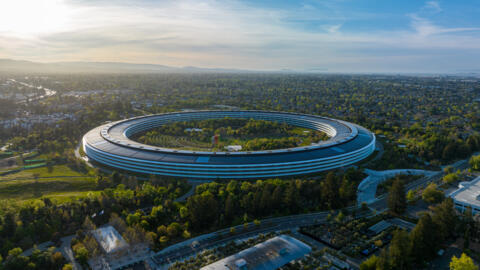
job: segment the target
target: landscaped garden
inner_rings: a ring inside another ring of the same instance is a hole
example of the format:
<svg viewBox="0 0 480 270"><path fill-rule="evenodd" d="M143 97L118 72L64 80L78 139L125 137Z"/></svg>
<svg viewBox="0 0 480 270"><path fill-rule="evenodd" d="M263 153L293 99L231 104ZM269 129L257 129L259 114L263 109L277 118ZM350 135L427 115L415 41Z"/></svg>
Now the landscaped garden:
<svg viewBox="0 0 480 270"><path fill-rule="evenodd" d="M248 151L269 150L302 146L305 146L327 140L328 136L324 133L315 130L292 126L287 124L261 120L223 118L225 119L213 119L197 121L179 122L164 125L160 127L135 135L133 139L145 144L176 149L202 151L228 151L227 146L241 146L241 149L234 149Z"/></svg>
<svg viewBox="0 0 480 270"><path fill-rule="evenodd" d="M289 230L284 232L280 232L264 234L260 234L256 237L230 242L212 249L208 249L201 252L182 261L178 261L171 265L167 268L172 270L195 269L199 269L204 266L208 265L222 259L258 244L281 234L290 234ZM324 255L329 252L333 254L336 252L327 248L320 250L315 247L312 247L312 251L299 260L293 261L278 269L284 270L303 269L329 269L332 265L329 261L325 259Z"/></svg>
<svg viewBox="0 0 480 270"><path fill-rule="evenodd" d="M372 218L354 219L340 214L335 217L332 217L328 223L314 226L302 227L299 232L325 244L330 247L348 256L357 258L370 255L388 243L391 239L394 228L392 225L377 233L373 232L368 229L371 227L386 218L382 215L378 215Z"/></svg>

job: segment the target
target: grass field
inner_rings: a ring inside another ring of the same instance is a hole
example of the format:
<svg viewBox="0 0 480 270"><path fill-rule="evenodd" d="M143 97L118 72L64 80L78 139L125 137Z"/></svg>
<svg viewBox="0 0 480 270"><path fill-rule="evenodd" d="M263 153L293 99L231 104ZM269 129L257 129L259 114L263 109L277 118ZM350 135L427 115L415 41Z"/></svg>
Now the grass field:
<svg viewBox="0 0 480 270"><path fill-rule="evenodd" d="M88 192L95 190L95 178L89 176L72 170L64 165L53 166L52 172L48 172L48 169L45 167L26 170L0 177L0 200L4 199L27 200L44 197L47 197L60 200L66 200L81 196L86 196Z"/></svg>
<svg viewBox="0 0 480 270"><path fill-rule="evenodd" d="M0 177L0 182L4 180L10 180L19 179L32 178L32 180L36 174L40 178L44 177L65 176L72 176L76 177L83 176L87 176L79 172L75 171L64 165L57 165L53 166L53 170L49 173L47 167L43 167L39 168L25 170L15 173L3 176Z"/></svg>

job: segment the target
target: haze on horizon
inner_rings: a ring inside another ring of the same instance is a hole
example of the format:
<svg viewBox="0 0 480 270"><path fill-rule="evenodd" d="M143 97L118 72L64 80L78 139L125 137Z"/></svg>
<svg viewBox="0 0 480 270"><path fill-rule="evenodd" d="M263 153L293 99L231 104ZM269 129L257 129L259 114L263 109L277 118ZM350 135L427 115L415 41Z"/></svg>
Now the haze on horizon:
<svg viewBox="0 0 480 270"><path fill-rule="evenodd" d="M194 66L209 68L228 68L258 70L276 70L287 69L301 71L316 70L334 72L406 72L439 73L480 72L480 6L474 0L456 1L424 1L324 0L290 1L180 0L176 1L130 0L2 0L0 4L0 58L5 58L43 62L76 61L99 61L158 64L177 67Z"/></svg>

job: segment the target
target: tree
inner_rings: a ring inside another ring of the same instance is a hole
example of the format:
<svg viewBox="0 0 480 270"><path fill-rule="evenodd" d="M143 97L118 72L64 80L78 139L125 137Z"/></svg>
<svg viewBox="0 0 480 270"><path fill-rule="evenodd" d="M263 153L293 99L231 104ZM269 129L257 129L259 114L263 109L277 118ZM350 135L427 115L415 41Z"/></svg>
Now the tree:
<svg viewBox="0 0 480 270"><path fill-rule="evenodd" d="M355 181L351 179L346 175L343 178L342 182L339 189L339 194L342 201L349 201L355 199L356 193L356 188L357 186Z"/></svg>
<svg viewBox="0 0 480 270"><path fill-rule="evenodd" d="M396 269L400 270L405 269L411 269L410 254L410 240L409 236L407 232L403 230L394 231L392 240L389 249L388 256L389 254L390 265L392 269Z"/></svg>
<svg viewBox="0 0 480 270"><path fill-rule="evenodd" d="M179 235L180 232L182 232L182 227L179 223L175 222L172 222L167 228L167 233L168 235L171 239L174 238Z"/></svg>
<svg viewBox="0 0 480 270"><path fill-rule="evenodd" d="M459 178L457 174L455 173L450 173L446 175L442 179L444 183L451 184L455 182L456 180L457 182Z"/></svg>
<svg viewBox="0 0 480 270"><path fill-rule="evenodd" d="M73 270L73 266L70 264L65 264L62 268L62 270Z"/></svg>
<svg viewBox="0 0 480 270"><path fill-rule="evenodd" d="M479 267L475 265L472 259L464 253L463 252L459 259L455 256L453 256L449 265L450 266L450 270L477 270L480 268Z"/></svg>
<svg viewBox="0 0 480 270"><path fill-rule="evenodd" d="M289 183L284 193L284 206L290 210L291 212L295 212L298 208L299 202L299 193L297 188L294 182L289 182Z"/></svg>
<svg viewBox="0 0 480 270"><path fill-rule="evenodd" d="M282 198L283 194L281 185L277 185L274 190L272 196L272 208L277 211L282 210Z"/></svg>
<svg viewBox="0 0 480 270"><path fill-rule="evenodd" d="M8 255L5 261L5 268L7 269L18 270L22 270L26 269L28 264L29 264L29 258L20 254L23 252L21 248L15 248L8 251Z"/></svg>
<svg viewBox="0 0 480 270"><path fill-rule="evenodd" d="M233 197L233 195L229 194L225 202L225 218L227 222L228 222L232 221L235 216L236 210L237 210L236 207L235 201Z"/></svg>
<svg viewBox="0 0 480 270"><path fill-rule="evenodd" d="M389 190L388 197L388 201L387 201L390 211L395 214L401 214L405 212L406 208L406 199L405 190L403 182L400 178L396 178L393 183L390 189Z"/></svg>
<svg viewBox="0 0 480 270"><path fill-rule="evenodd" d="M427 202L430 203L437 203L441 201L444 197L444 196L443 192L437 189L437 185L435 183L431 183L425 188L422 194L422 199Z"/></svg>
<svg viewBox="0 0 480 270"><path fill-rule="evenodd" d="M413 190L409 190L407 193L406 198L408 202L413 202L415 199L416 192Z"/></svg>
<svg viewBox="0 0 480 270"><path fill-rule="evenodd" d="M480 155L476 155L478 156L472 156L469 161L469 165L473 168L472 169L476 170L480 170Z"/></svg>
<svg viewBox="0 0 480 270"><path fill-rule="evenodd" d="M84 222L82 226L85 230L89 232L95 230L96 228L95 224L92 221L88 216L86 216Z"/></svg>
<svg viewBox="0 0 480 270"><path fill-rule="evenodd" d="M188 198L187 203L187 208L189 211L188 217L192 226L191 229L193 230L200 231L214 225L219 215L218 203L212 194L208 192L204 194L200 195L195 195Z"/></svg>
<svg viewBox="0 0 480 270"><path fill-rule="evenodd" d="M15 215L11 212L7 212L4 217L3 224L3 232L5 236L11 236L15 234L16 228L17 225L15 219Z"/></svg>
<svg viewBox="0 0 480 270"><path fill-rule="evenodd" d="M334 209L338 207L339 203L339 196L338 179L336 175L331 171L327 175L325 180L323 184L322 194L322 198L324 199L325 204L328 209Z"/></svg>
<svg viewBox="0 0 480 270"><path fill-rule="evenodd" d="M266 184L268 185L264 185L260 202L260 209L262 214L266 214L271 212L272 199L271 197L272 195L270 191L270 185Z"/></svg>
<svg viewBox="0 0 480 270"><path fill-rule="evenodd" d="M433 214L432 218L433 222L437 225L438 229L438 234L440 238L440 242L444 240L448 237L455 231L455 227L457 222L457 217L454 208L454 204L452 198L447 198L438 205L433 209Z"/></svg>
<svg viewBox="0 0 480 270"><path fill-rule="evenodd" d="M336 217L335 216L335 221L340 224L343 223L344 219L345 221L345 216L343 212L344 211L340 211Z"/></svg>
<svg viewBox="0 0 480 270"><path fill-rule="evenodd" d="M366 260L362 262L360 266L360 270L376 270L377 268L376 266L379 259L376 255L372 255Z"/></svg>
<svg viewBox="0 0 480 270"><path fill-rule="evenodd" d="M234 180L231 180L228 184L226 188L226 190L228 193L235 194L235 190L236 191L238 186L238 182Z"/></svg>
<svg viewBox="0 0 480 270"><path fill-rule="evenodd" d="M159 238L159 242L161 246L163 246L167 244L168 240L169 240L167 236L162 236Z"/></svg>
<svg viewBox="0 0 480 270"><path fill-rule="evenodd" d="M75 257L81 264L86 265L88 258L89 255L88 251L82 243L75 244L72 248L75 253Z"/></svg>
<svg viewBox="0 0 480 270"><path fill-rule="evenodd" d="M449 160L457 156L457 146L455 142L451 142L444 148L442 154L442 158L445 160Z"/></svg>
<svg viewBox="0 0 480 270"><path fill-rule="evenodd" d="M390 263L386 249L382 249L382 250L379 257L378 258L376 266L376 270L389 270L390 268Z"/></svg>
<svg viewBox="0 0 480 270"><path fill-rule="evenodd" d="M412 257L416 263L421 263L427 259L430 259L435 256L438 246L437 228L433 222L430 214L426 213L427 214L422 215L420 219L415 227L412 231L410 235L411 243L411 253Z"/></svg>
<svg viewBox="0 0 480 270"><path fill-rule="evenodd" d="M52 265L55 269L59 269L62 265L64 261L64 259L63 255L59 252L55 252L51 254L51 261Z"/></svg>

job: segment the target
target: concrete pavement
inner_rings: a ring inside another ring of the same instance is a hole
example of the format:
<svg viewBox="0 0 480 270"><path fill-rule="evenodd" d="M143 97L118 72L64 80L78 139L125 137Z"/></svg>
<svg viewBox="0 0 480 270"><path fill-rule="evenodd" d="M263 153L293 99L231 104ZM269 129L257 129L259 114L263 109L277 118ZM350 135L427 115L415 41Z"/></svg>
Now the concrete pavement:
<svg viewBox="0 0 480 270"><path fill-rule="evenodd" d="M152 260L159 269L161 265L172 263L176 261L190 256L201 250L208 249L236 240L251 237L258 234L278 231L295 229L301 226L306 226L324 223L327 217L331 212L329 211L315 213L295 215L261 220L260 226L253 223L249 223L248 230L244 230L243 225L234 226L236 234L230 234L230 230L229 228L205 235L190 239L186 241L178 243L156 253ZM367 212L368 214L363 213L358 215L357 218L365 217L373 215L371 212ZM352 210L357 207L348 207L347 210ZM339 211L338 209L335 213Z"/></svg>
<svg viewBox="0 0 480 270"><path fill-rule="evenodd" d="M73 267L74 270L81 270L83 269L80 264L77 263L74 256L73 251L71 248L71 242L75 235L64 237L60 239L62 243L59 249L62 254Z"/></svg>
<svg viewBox="0 0 480 270"><path fill-rule="evenodd" d="M368 203L372 203L376 200L375 196L378 184L391 178L401 174L408 175L424 175L430 177L436 174L442 172L411 169L385 170L387 171L377 171L366 169L363 171L369 175L359 184L357 191L357 201L359 205L364 202Z"/></svg>

